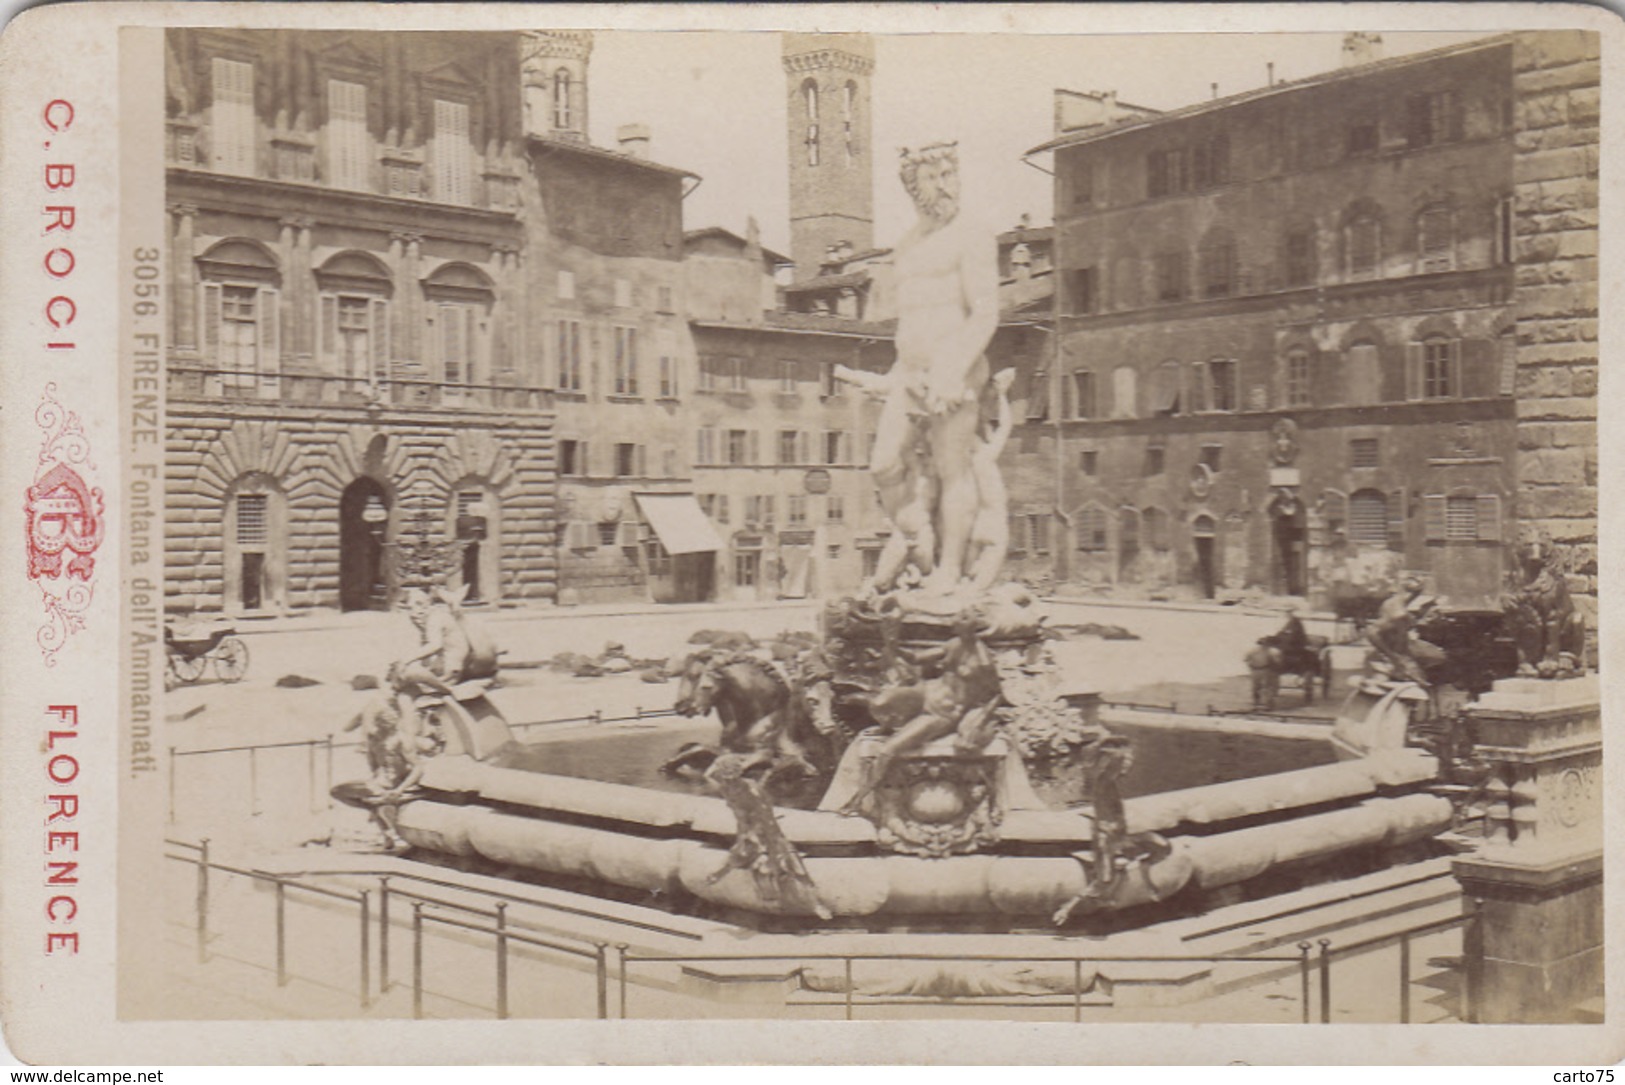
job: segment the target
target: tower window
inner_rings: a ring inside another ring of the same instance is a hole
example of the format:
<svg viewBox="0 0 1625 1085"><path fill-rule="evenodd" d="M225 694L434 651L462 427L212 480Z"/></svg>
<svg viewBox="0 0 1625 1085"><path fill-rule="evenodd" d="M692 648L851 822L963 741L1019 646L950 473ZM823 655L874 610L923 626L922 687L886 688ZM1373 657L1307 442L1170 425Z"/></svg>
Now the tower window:
<svg viewBox="0 0 1625 1085"><path fill-rule="evenodd" d="M553 75L553 124L555 129L570 130L574 125L570 76L567 69L560 68Z"/></svg>
<svg viewBox="0 0 1625 1085"><path fill-rule="evenodd" d="M820 152L818 87L815 81L809 79L802 84L805 120L805 134L804 141L807 152L807 165L816 167L819 163Z"/></svg>
<svg viewBox="0 0 1625 1085"><path fill-rule="evenodd" d="M857 88L854 82L848 81L844 88L843 95L843 139L845 155L845 166L852 167L858 156L855 131L857 100Z"/></svg>

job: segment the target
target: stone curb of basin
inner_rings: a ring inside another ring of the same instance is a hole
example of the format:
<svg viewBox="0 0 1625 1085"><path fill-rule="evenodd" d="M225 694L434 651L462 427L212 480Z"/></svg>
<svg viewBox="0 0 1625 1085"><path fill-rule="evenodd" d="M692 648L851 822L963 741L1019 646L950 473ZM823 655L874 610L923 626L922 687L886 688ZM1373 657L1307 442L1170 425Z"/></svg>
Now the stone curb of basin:
<svg viewBox="0 0 1625 1085"><path fill-rule="evenodd" d="M502 623L542 619L549 620L594 619L664 615L721 615L818 606L817 600L773 600L769 601L672 604L626 602L561 606L538 604L497 607L474 606L467 608L470 615L482 622ZM219 621L235 625L239 633L320 632L360 627L379 617L401 613L396 611L353 611L312 610L288 615L236 616L203 613L177 621L180 626L193 619L202 625Z"/></svg>

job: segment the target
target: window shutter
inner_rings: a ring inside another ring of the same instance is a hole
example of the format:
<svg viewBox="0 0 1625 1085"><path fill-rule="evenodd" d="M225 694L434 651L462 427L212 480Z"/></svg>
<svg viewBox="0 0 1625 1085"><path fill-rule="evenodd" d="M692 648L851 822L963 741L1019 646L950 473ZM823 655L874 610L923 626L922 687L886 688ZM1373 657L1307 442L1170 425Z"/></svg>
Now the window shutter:
<svg viewBox="0 0 1625 1085"><path fill-rule="evenodd" d="M1430 494L1423 497L1425 539L1429 542L1442 541L1447 538L1447 496Z"/></svg>
<svg viewBox="0 0 1625 1085"><path fill-rule="evenodd" d="M1389 523L1388 541L1389 549L1398 552L1404 552L1406 543L1407 507L1407 491L1403 487L1388 491L1387 499Z"/></svg>
<svg viewBox="0 0 1625 1085"><path fill-rule="evenodd" d="M336 351L337 305L337 296L323 293L319 299L318 353L325 371L331 372Z"/></svg>
<svg viewBox="0 0 1625 1085"><path fill-rule="evenodd" d="M1448 394L1454 398L1461 398L1464 394L1464 389L1462 384L1461 347L1461 339L1451 339L1448 345L1448 377L1449 381Z"/></svg>
<svg viewBox="0 0 1625 1085"><path fill-rule="evenodd" d="M1411 400L1423 399L1424 345L1420 343L1407 343L1406 348L1405 377L1406 385L1406 399Z"/></svg>
<svg viewBox="0 0 1625 1085"><path fill-rule="evenodd" d="M645 445L639 444L635 446L635 454L634 459L635 473L640 477L647 477L647 450Z"/></svg>
<svg viewBox="0 0 1625 1085"><path fill-rule="evenodd" d="M1189 377L1188 412L1193 413L1207 410L1208 406L1207 383L1208 378L1206 363L1196 362L1190 366Z"/></svg>
<svg viewBox="0 0 1625 1085"><path fill-rule="evenodd" d="M1514 394L1516 383L1517 354L1516 341L1512 335L1503 335L1498 342L1499 355L1498 362L1499 385L1498 391L1501 396L1510 396Z"/></svg>
<svg viewBox="0 0 1625 1085"><path fill-rule="evenodd" d="M372 299L370 304L371 318L371 331L370 338L372 372L374 381L379 384L387 382L390 376L389 317L387 299Z"/></svg>
<svg viewBox="0 0 1625 1085"><path fill-rule="evenodd" d="M201 287L202 299L201 311L203 323L202 341L204 361L217 366L219 361L219 349L222 315L222 296L220 284L206 283Z"/></svg>
<svg viewBox="0 0 1625 1085"><path fill-rule="evenodd" d="M273 288L261 287L258 292L257 316L258 322L258 369L263 387L273 391L277 388L280 370L279 329L279 292Z"/></svg>
<svg viewBox="0 0 1625 1085"><path fill-rule="evenodd" d="M1501 498L1494 494L1485 494L1477 496L1477 520L1478 538L1482 541L1502 541L1501 513Z"/></svg>
<svg viewBox="0 0 1625 1085"><path fill-rule="evenodd" d="M760 444L758 431L752 430L747 433L746 454L746 462L753 465L760 463Z"/></svg>

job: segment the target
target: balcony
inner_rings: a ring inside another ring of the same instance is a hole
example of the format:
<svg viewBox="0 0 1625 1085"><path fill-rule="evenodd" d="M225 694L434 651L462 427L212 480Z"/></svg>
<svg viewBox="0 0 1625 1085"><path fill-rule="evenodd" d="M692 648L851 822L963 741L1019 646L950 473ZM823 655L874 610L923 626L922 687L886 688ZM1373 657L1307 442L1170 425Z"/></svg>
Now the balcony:
<svg viewBox="0 0 1625 1085"><path fill-rule="evenodd" d="M304 406L363 407L413 409L480 409L496 411L533 411L552 410L552 393L549 389L512 385L477 385L409 378L377 382L366 378L304 373L286 373L270 376L211 368L171 366L168 371L168 393L171 397Z"/></svg>

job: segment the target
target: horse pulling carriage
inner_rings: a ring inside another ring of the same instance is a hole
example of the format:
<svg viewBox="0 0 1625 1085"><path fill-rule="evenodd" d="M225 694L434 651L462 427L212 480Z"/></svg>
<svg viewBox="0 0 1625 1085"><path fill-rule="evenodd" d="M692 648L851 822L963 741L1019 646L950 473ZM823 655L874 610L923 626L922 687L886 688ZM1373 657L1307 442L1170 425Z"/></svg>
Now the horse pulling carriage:
<svg viewBox="0 0 1625 1085"><path fill-rule="evenodd" d="M248 667L249 653L243 641L235 635L235 627L227 625L218 625L202 630L187 630L184 636L176 633L175 627L165 624L165 639L167 671L173 685L189 684L200 680L212 662L218 680L231 684L242 679Z"/></svg>

